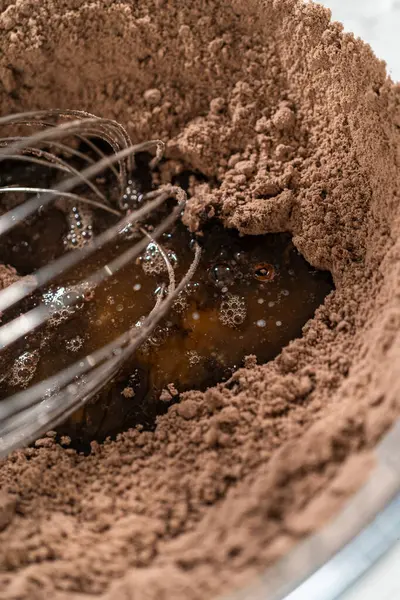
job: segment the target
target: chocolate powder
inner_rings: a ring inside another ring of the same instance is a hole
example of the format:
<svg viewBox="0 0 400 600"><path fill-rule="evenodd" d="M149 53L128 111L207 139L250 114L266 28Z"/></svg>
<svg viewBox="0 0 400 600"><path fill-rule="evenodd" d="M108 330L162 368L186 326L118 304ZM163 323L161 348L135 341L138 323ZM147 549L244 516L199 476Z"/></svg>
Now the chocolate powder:
<svg viewBox="0 0 400 600"><path fill-rule="evenodd" d="M189 392L160 419L154 433L133 429L102 445L94 443L89 457L56 444L51 434L31 448L16 452L0 465L0 599L79 599L95 594L104 599L169 598L191 600L215 596L244 585L330 516L368 474L373 448L400 413L400 334L399 87L386 77L385 68L367 45L344 32L323 7L291 0L203 1L190 4L183 0L110 1L42 0L1 0L0 103L2 114L23 109L62 107L85 109L123 122L135 141L157 136L168 141L169 171L190 167L201 171L209 182L195 187L184 221L195 230L211 215L246 234L289 230L297 247L314 266L332 271L336 288L304 328L303 338L292 341L273 362L259 366L253 359L227 383L204 392Z"/></svg>

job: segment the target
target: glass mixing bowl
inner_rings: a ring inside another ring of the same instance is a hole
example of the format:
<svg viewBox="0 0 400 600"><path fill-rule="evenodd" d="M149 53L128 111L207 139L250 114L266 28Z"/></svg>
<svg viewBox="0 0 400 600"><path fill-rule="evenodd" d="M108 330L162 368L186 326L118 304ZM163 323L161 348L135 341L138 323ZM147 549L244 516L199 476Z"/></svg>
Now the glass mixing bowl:
<svg viewBox="0 0 400 600"><path fill-rule="evenodd" d="M230 600L376 600L397 600L400 596L400 451L400 421L385 437L375 450L376 464L367 482L347 503L342 511L317 533L300 543L274 566L261 575L257 581L247 589L230 596Z"/></svg>
<svg viewBox="0 0 400 600"><path fill-rule="evenodd" d="M400 597L400 421L386 436L375 450L376 466L368 481L347 503L344 509L321 530L298 545L273 567L266 571L253 586L231 597L231 600L375 600L396 600ZM395 80L400 78L400 60L398 30L400 23L400 2L396 0L350 0L319 0L319 2L332 10L332 19L341 21L347 31L352 31L370 44L378 57L387 61L388 72Z"/></svg>

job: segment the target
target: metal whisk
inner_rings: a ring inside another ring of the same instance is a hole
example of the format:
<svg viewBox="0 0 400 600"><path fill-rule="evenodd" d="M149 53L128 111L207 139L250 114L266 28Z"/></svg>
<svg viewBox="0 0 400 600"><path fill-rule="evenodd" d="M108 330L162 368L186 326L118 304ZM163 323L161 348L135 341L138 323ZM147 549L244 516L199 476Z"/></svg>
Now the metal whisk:
<svg viewBox="0 0 400 600"><path fill-rule="evenodd" d="M154 307L147 317L111 342L53 376L34 384L0 401L0 457L17 448L28 444L63 421L95 395L117 373L121 366L149 335L160 320L164 317L177 296L186 286L196 269L200 256L200 247L195 243L193 262L185 275L178 284L168 257L156 240L171 227L183 210L187 196L181 188L169 185L143 195L140 205L133 210L126 201L136 154L140 152L156 152L150 164L153 168L163 155L163 142L155 140L133 145L125 129L117 122L80 111L64 110L48 110L22 113L0 118L0 127L16 127L18 135L0 138L0 173L10 160L39 165L55 170L59 179L53 187L16 186L0 187L0 207L5 205L2 201L7 194L20 194L24 200L0 216L0 236L5 236L14 226L51 203L60 199L101 209L119 217L118 221L78 249L68 251L51 263L0 291L0 309L2 313L40 288L45 288L55 278L74 267L112 241L123 231L133 231L130 247L77 285L96 287L138 256L151 241L156 244L165 262L169 283L159 288ZM45 323L52 317L52 308L42 302L33 308L0 326L0 356L8 347ZM95 178L107 171L112 174L118 185L118 199L111 203L98 187ZM171 197L176 198L176 205L150 233L142 224ZM113 153L107 154L100 150L97 140L105 141ZM75 169L71 157L84 161L84 169ZM73 306L77 299L73 295L65 300L66 307ZM85 144L92 152L82 152L76 141ZM35 129L31 135L26 135L27 127ZM43 231L44 244L47 231Z"/></svg>

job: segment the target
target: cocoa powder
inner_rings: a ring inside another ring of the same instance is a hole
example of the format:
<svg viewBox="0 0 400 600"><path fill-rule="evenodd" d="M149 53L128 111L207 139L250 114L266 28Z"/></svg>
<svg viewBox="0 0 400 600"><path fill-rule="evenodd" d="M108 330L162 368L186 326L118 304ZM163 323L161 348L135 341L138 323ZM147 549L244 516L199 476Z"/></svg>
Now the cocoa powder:
<svg viewBox="0 0 400 600"><path fill-rule="evenodd" d="M89 457L57 444L51 435L2 462L0 470L0 599L85 598L91 593L103 598L169 598L190 600L213 597L246 584L305 535L321 525L367 475L374 446L399 415L400 308L399 109L399 92L368 46L329 21L329 12L320 6L291 0L205 1L194 3L159 0L79 3L74 0L2 0L1 11L0 105L2 113L34 108L79 108L122 121L135 141L158 136L168 142L164 178L188 166L205 174L209 183L193 184L193 197L183 219L195 231L212 215L245 234L291 231L295 245L314 266L331 270L337 287L304 328L303 338L292 341L273 362L260 366L253 359L228 382L204 393L190 391L158 421L155 433L131 430L102 445L94 443Z"/></svg>

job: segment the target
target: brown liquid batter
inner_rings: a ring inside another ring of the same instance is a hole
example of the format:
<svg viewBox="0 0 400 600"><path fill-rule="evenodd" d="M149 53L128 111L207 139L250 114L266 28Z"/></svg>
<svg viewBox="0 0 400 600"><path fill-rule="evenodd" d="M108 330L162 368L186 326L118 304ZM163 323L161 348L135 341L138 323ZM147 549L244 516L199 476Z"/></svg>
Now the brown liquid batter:
<svg viewBox="0 0 400 600"><path fill-rule="evenodd" d="M244 356L254 354L260 363L270 360L292 339L301 335L302 327L332 288L330 275L313 270L292 245L288 234L240 237L237 232L225 229L215 222L209 224L198 241L202 247L201 262L191 282L175 302L170 312L136 353L121 369L117 377L95 398L59 428L59 432L72 438L74 444L84 449L92 439L102 440L132 426L154 427L156 417L166 411L170 403L180 398L177 393L191 389L204 389L228 378L243 362ZM53 307L54 314L47 326L12 349L13 364L9 367L14 375L3 383L3 395L7 395L56 373L108 343L135 325L152 310L160 285L168 282L165 262L156 244L150 241L141 256L94 289L78 290L76 285L134 243L122 233L116 242L97 253L71 272L64 275L36 298ZM62 244L72 236L65 227L61 212L53 208L46 211L37 219L23 225L11 234L19 240L7 241L3 249L8 262L20 268L38 266L63 251ZM159 240L173 267L178 282L194 260L192 237L180 222ZM57 231L57 239L36 254L34 243L44 219L46 230ZM65 309L64 299L70 294L79 296L76 306ZM104 216L94 215L94 229L99 230L105 226Z"/></svg>

